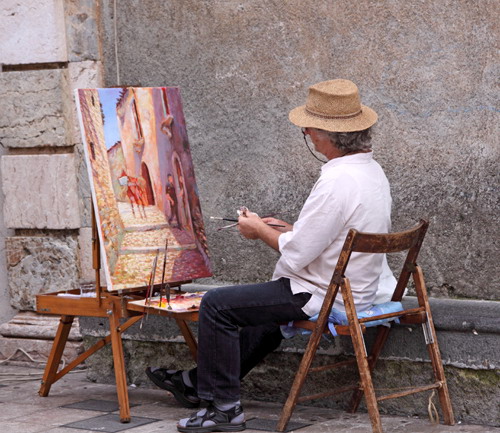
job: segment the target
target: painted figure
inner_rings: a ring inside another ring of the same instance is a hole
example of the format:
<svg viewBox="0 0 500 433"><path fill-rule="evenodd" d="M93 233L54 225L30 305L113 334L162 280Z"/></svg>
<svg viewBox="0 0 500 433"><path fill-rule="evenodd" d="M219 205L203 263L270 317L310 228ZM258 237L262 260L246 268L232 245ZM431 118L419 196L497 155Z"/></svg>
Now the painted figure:
<svg viewBox="0 0 500 433"><path fill-rule="evenodd" d="M173 226L173 222L174 216L177 224L176 227L181 228L181 222L179 216L178 202L177 197L173 176L169 172L168 179L165 189L166 196L168 201L170 205L170 214L168 218L170 226Z"/></svg>
<svg viewBox="0 0 500 433"><path fill-rule="evenodd" d="M132 210L134 217L136 216L134 208L134 202L137 207L139 214L140 218L147 218L145 208L147 204L146 189L146 181L141 177L134 177L128 176L124 169L119 179L119 184L126 187L126 194L130 202Z"/></svg>

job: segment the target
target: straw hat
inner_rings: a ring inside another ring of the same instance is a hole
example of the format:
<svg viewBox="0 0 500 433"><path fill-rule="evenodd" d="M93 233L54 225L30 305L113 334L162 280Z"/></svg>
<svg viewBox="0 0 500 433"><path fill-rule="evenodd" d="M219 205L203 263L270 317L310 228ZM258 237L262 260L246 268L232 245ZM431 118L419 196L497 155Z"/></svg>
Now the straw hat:
<svg viewBox="0 0 500 433"><path fill-rule="evenodd" d="M337 132L348 132L364 130L376 123L378 117L375 111L368 107L360 103L359 91L357 87L353 82L343 79L337 79L318 83L310 87L308 97L305 105L296 108L290 111L289 118L292 123L300 127L308 127Z"/></svg>

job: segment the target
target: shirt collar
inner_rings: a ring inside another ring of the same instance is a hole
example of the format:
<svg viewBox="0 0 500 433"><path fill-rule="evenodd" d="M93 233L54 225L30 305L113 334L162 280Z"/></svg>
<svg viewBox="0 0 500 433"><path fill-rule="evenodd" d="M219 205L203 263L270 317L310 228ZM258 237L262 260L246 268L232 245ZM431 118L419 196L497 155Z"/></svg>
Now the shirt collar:
<svg viewBox="0 0 500 433"><path fill-rule="evenodd" d="M329 169L339 165L346 164L365 164L370 163L373 158L373 151L368 152L364 152L348 155L333 159L324 164L321 168L322 172L328 171Z"/></svg>

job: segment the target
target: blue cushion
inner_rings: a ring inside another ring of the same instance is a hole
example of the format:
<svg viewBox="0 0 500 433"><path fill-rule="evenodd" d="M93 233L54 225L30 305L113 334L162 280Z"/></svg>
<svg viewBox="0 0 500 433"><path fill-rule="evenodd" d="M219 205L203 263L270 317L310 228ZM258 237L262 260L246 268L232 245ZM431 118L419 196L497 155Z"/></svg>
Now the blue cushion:
<svg viewBox="0 0 500 433"><path fill-rule="evenodd" d="M382 304L374 305L369 309L358 313L358 319L366 318L402 311L404 310L403 305L399 302L390 301ZM328 326L332 335L336 336L337 334L335 329L335 325L348 325L348 321L346 313L333 307L328 318ZM397 315L396 317L372 321L363 323L367 327L371 327L381 325L390 326L389 321L395 321L399 323ZM282 333L285 338L289 338L297 333L297 329L293 327L293 321L288 324L281 327ZM319 314L317 314L309 319L311 321L317 321Z"/></svg>

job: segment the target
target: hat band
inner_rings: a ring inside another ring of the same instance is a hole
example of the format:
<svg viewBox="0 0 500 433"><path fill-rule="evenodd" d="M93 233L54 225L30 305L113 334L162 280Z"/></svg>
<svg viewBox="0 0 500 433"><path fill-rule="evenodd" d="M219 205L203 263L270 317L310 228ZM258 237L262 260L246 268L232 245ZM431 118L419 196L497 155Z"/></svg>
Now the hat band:
<svg viewBox="0 0 500 433"><path fill-rule="evenodd" d="M347 119L351 118L356 117L362 113L362 109L353 114L332 116L320 114L314 112L305 107L305 111L312 116L324 119Z"/></svg>

